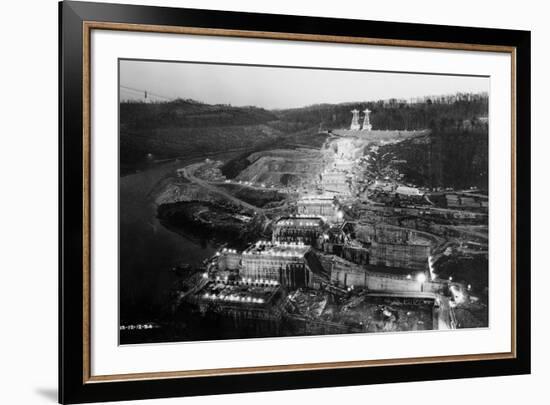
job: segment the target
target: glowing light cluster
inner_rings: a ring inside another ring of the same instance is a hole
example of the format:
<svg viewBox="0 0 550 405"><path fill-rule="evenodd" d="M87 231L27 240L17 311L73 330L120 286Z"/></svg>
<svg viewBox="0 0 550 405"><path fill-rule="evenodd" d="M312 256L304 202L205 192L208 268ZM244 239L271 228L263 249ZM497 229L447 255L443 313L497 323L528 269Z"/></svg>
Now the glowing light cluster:
<svg viewBox="0 0 550 405"><path fill-rule="evenodd" d="M237 283L242 284L243 284L272 285L274 286L279 285L279 282L275 280L269 279L261 279L243 278L242 280Z"/></svg>
<svg viewBox="0 0 550 405"><path fill-rule="evenodd" d="M271 255L277 257L298 257L302 256L304 252L296 251L281 251L274 249L266 249L268 250L258 251L257 252L251 251L246 251L242 254L246 256L251 255Z"/></svg>
<svg viewBox="0 0 550 405"><path fill-rule="evenodd" d="M272 242L270 241L258 240L255 244L247 249L241 254L245 257L252 255L268 255L276 257L300 257L304 255L309 247L301 241L299 242L282 242L278 241Z"/></svg>
<svg viewBox="0 0 550 405"><path fill-rule="evenodd" d="M304 221L298 220L300 221L292 220L282 220L277 223L277 225L292 226L308 226L312 227L320 225L319 224L318 222L308 221Z"/></svg>
<svg viewBox="0 0 550 405"><path fill-rule="evenodd" d="M226 294L228 295L222 294L218 295L214 294L204 293L202 297L209 300L216 301L216 300L228 302L239 302L248 303L261 304L266 301L262 298L257 298L249 296L240 296L232 294Z"/></svg>
<svg viewBox="0 0 550 405"><path fill-rule="evenodd" d="M426 277L424 273L418 273L416 277L418 282L423 283L426 281Z"/></svg>
<svg viewBox="0 0 550 405"><path fill-rule="evenodd" d="M303 242L299 241L300 242L280 242L276 241L275 244L275 246L282 247L302 247L306 246Z"/></svg>

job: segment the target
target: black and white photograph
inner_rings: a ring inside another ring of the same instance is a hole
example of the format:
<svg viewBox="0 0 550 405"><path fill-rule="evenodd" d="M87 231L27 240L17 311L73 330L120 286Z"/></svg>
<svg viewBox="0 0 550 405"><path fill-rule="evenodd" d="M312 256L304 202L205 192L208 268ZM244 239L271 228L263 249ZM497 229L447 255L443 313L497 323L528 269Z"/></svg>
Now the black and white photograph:
<svg viewBox="0 0 550 405"><path fill-rule="evenodd" d="M408 333L489 327L488 227L489 77L481 76L317 68L313 67L244 65L155 60L119 59L119 343L128 344L345 334Z"/></svg>
<svg viewBox="0 0 550 405"><path fill-rule="evenodd" d="M434 0L378 2L320 2L231 0L34 0L3 3L3 110L2 287L2 404L131 404L240 405L404 403L411 405L527 404L546 397L550 371L547 256L550 222L548 107L550 25L542 2L528 1L514 7L495 0L446 3Z"/></svg>

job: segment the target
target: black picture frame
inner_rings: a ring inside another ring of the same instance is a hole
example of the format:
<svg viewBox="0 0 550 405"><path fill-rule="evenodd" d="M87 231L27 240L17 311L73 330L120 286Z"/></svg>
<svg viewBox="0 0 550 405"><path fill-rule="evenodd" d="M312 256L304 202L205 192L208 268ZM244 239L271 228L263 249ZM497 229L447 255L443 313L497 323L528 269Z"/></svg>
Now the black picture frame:
<svg viewBox="0 0 550 405"><path fill-rule="evenodd" d="M111 4L75 2L60 2L59 7L59 202L59 403L71 403L203 395L388 383L397 382L524 374L529 373L531 352L530 337L531 312L530 307L530 124L530 31L525 31L325 18ZM355 367L205 376L189 378L176 377L115 381L87 381L85 371L85 331L88 326L83 315L87 309L84 302L85 280L83 271L85 231L84 227L85 203L83 191L86 187L83 137L85 92L83 68L84 24L88 21L99 22L266 32L447 43L476 44L513 47L516 51L515 124L517 139L515 150L516 167L515 178L516 187L514 216L516 225L515 262L516 266L515 327L516 349L514 358Z"/></svg>

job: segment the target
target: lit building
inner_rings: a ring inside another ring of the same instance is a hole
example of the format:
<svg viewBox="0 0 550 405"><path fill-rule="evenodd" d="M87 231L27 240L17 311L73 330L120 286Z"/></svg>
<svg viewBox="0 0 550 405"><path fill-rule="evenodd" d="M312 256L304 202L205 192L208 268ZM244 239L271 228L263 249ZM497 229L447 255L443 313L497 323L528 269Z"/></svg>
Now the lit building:
<svg viewBox="0 0 550 405"><path fill-rule="evenodd" d="M275 280L285 286L293 288L307 286L310 278L309 271L306 265L304 255L309 251L310 247L303 244L274 243L266 241L259 241L244 251L242 257L242 266L239 274L243 278Z"/></svg>
<svg viewBox="0 0 550 405"><path fill-rule="evenodd" d="M211 311L227 317L247 320L253 320L254 322L246 322L243 326L252 324L255 329L260 321L268 321L268 324L262 324L263 327L269 327L273 321L280 321L281 317L281 311L272 310L278 305L283 294L281 287L277 281L268 282L257 280L226 281L222 280L211 280L205 284L202 288L186 298L187 300L198 305L203 314Z"/></svg>
<svg viewBox="0 0 550 405"><path fill-rule="evenodd" d="M302 243L306 245L316 245L318 238L322 232L323 222L321 218L315 217L285 217L280 219L275 223L272 235L272 239L273 243Z"/></svg>
<svg viewBox="0 0 550 405"><path fill-rule="evenodd" d="M236 251L237 250L224 248L218 257L218 268L220 271L231 270L237 270L239 267L241 259L241 254Z"/></svg>
<svg viewBox="0 0 550 405"><path fill-rule="evenodd" d="M408 197L418 197L422 196L422 194L418 188L412 187L402 186L398 186L396 190L396 194Z"/></svg>

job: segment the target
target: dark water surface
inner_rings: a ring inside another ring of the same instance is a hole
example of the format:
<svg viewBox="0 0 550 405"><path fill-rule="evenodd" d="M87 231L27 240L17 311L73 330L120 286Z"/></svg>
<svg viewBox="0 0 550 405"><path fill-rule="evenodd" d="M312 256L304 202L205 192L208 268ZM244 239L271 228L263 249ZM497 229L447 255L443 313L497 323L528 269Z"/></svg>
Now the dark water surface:
<svg viewBox="0 0 550 405"><path fill-rule="evenodd" d="M162 225L157 218L154 197L155 188L161 180L174 175L174 170L191 162L174 161L160 164L138 173L120 177L119 212L120 223L119 232L119 270L120 314L121 322L146 322L158 320L171 304L168 294L172 285L176 281L176 277L170 269L176 264L187 263L193 266L199 266L204 259L213 255L216 249L208 242L191 237L186 237L169 230Z"/></svg>

